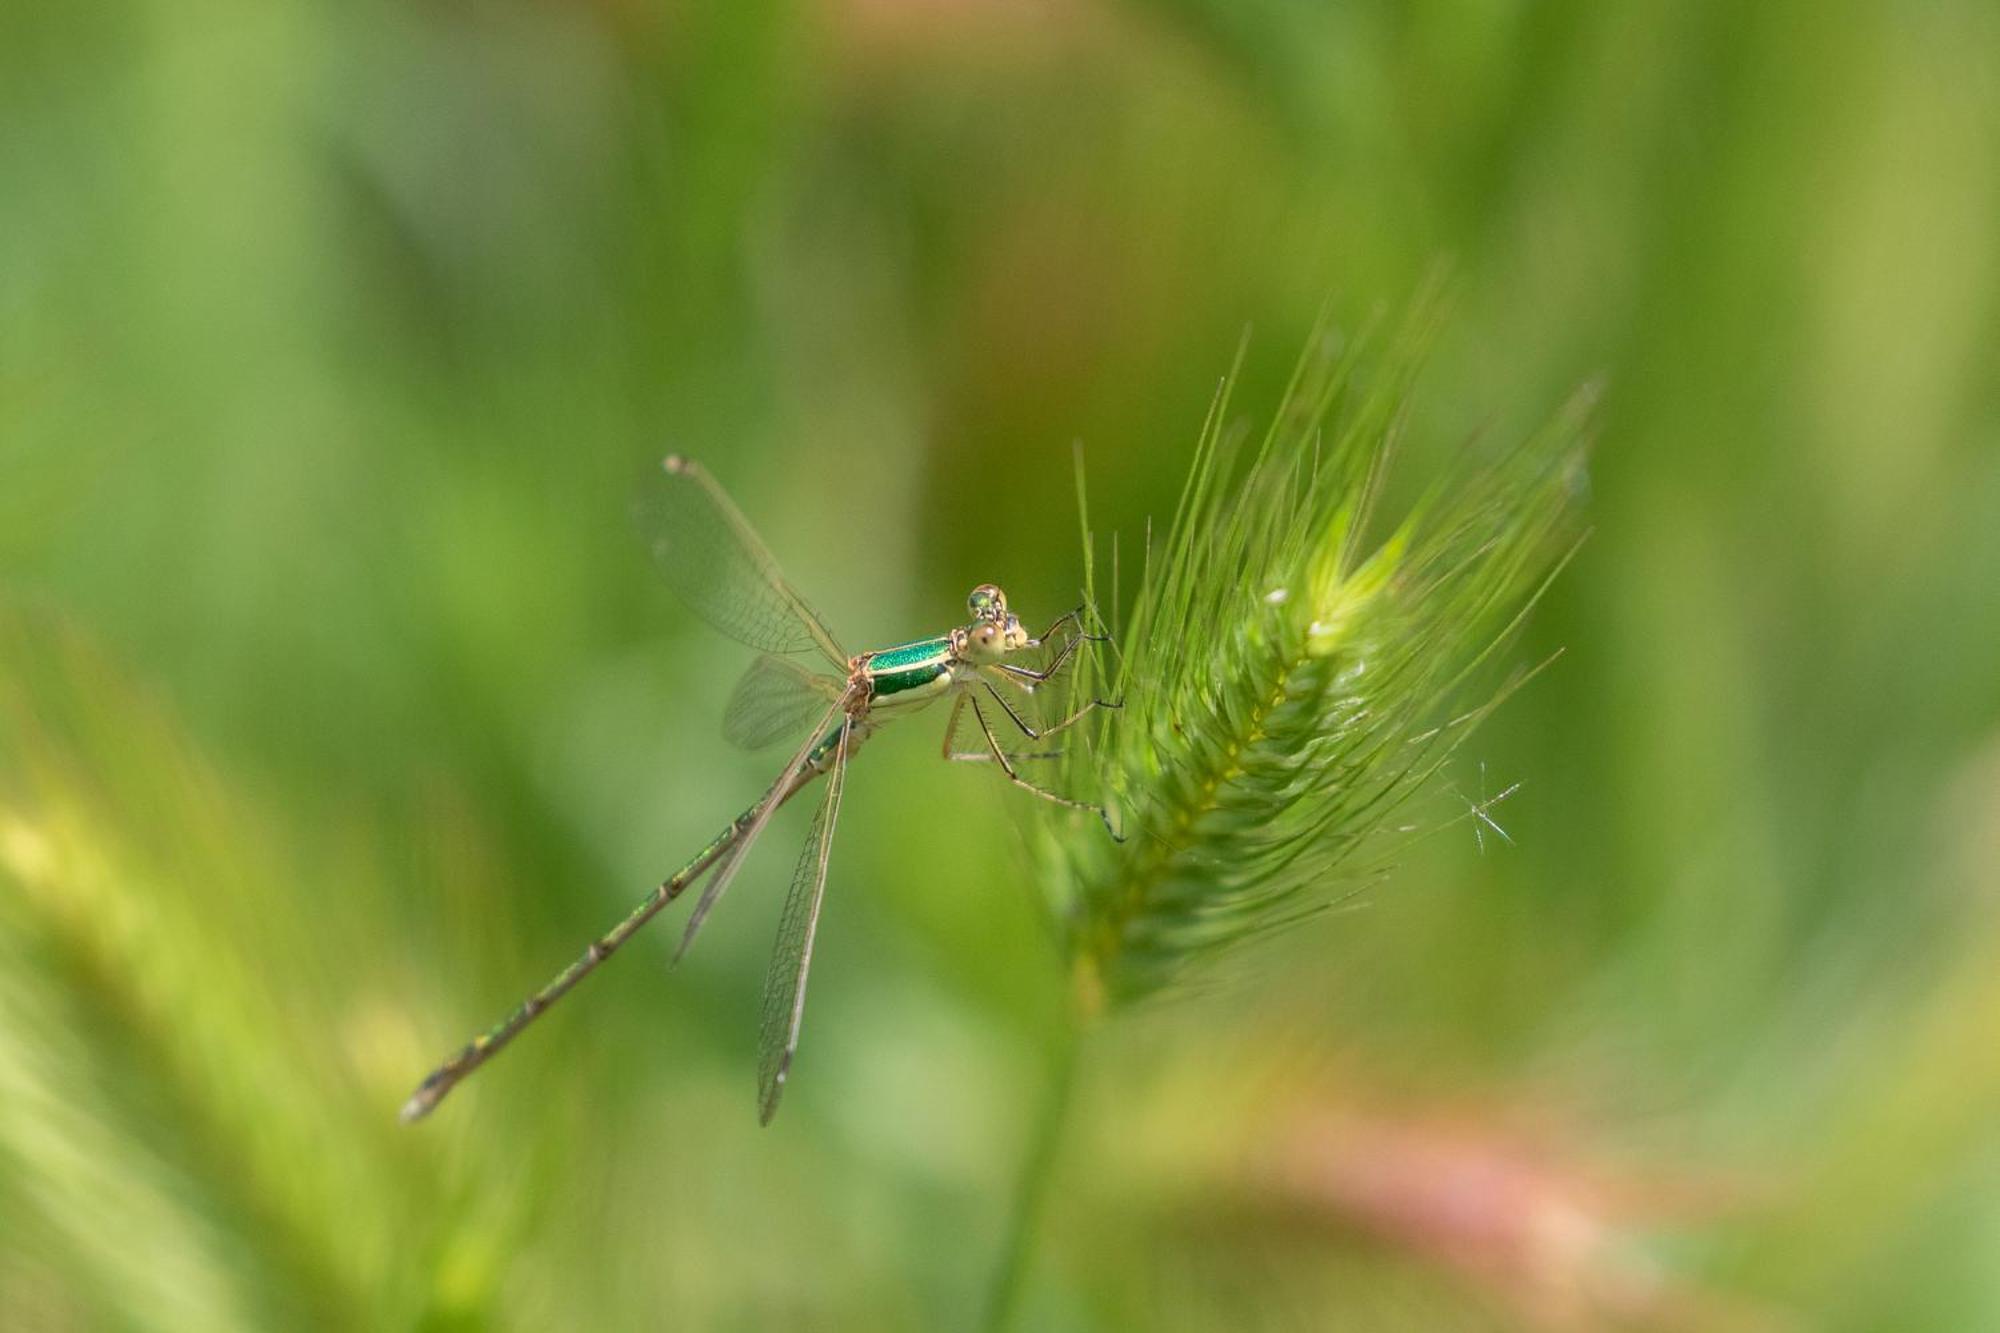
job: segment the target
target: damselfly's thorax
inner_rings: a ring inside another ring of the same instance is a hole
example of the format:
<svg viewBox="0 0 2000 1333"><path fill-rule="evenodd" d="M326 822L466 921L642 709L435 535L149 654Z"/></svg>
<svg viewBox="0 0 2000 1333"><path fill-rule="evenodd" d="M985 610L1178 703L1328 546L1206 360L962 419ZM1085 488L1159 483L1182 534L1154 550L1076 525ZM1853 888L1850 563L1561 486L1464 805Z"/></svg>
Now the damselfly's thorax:
<svg viewBox="0 0 2000 1333"><path fill-rule="evenodd" d="M905 711L980 680L980 669L993 666L1011 653L1037 645L1007 608L1005 595L996 585L982 584L967 598L972 620L942 635L863 654L849 660L849 712L892 706Z"/></svg>
<svg viewBox="0 0 2000 1333"><path fill-rule="evenodd" d="M949 685L954 657L950 636L938 636L860 655L855 658L849 680L849 697L863 708L896 698L899 706L916 705L943 691Z"/></svg>

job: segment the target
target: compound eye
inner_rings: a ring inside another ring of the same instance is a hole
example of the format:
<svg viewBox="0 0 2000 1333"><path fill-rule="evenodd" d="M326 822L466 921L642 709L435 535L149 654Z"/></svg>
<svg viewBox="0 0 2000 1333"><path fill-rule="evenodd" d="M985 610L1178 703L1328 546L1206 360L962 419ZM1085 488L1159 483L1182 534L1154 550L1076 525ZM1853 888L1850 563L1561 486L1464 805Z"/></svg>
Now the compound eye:
<svg viewBox="0 0 2000 1333"><path fill-rule="evenodd" d="M1005 610L1006 603L1005 594L994 584L982 584L973 590L968 599L968 607L975 618L989 618Z"/></svg>

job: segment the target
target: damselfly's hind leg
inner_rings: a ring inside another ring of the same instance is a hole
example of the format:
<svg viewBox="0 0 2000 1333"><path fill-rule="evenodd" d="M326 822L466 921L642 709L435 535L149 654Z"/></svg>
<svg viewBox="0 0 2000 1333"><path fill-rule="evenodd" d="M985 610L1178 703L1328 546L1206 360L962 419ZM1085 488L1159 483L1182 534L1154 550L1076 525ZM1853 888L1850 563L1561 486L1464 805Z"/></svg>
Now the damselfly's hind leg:
<svg viewBox="0 0 2000 1333"><path fill-rule="evenodd" d="M1037 728L1028 722L1016 708L989 682L981 682L987 691L1006 713L1017 728L1030 739L1038 741L1067 729L1098 708L1121 708L1123 701L1090 700L1059 721ZM975 710L979 706L974 699Z"/></svg>
<svg viewBox="0 0 2000 1333"><path fill-rule="evenodd" d="M1042 787L1020 776L1006 752L1001 747L978 699L974 696L970 698L973 714L985 738L992 760L998 763L1004 775L1012 784L1060 806L1090 812L1097 815L1115 841L1124 841L1123 836L1113 824L1104 807L1070 798ZM1029 729L989 684L988 690L1030 737L1038 739L1040 734Z"/></svg>
<svg viewBox="0 0 2000 1333"><path fill-rule="evenodd" d="M948 761L954 758L956 754L954 747L956 733L962 716L965 699L963 693L955 695L944 733L941 751L941 757Z"/></svg>
<svg viewBox="0 0 2000 1333"><path fill-rule="evenodd" d="M960 694L955 697L944 734L941 757L948 761L971 762L993 762L993 753L987 748L960 750L956 748L956 734L962 718L967 696ZM1049 760L1061 758L1061 749L1028 752L1010 752L1008 758L1015 761L1030 760Z"/></svg>

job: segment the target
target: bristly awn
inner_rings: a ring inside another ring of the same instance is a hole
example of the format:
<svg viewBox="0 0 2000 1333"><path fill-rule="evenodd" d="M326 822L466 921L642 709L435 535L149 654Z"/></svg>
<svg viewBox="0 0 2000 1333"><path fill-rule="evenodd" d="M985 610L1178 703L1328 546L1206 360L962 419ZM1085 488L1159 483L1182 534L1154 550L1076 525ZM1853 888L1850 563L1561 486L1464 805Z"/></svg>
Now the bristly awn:
<svg viewBox="0 0 2000 1333"><path fill-rule="evenodd" d="M950 697L952 703L943 746L945 758L993 761L1008 781L1046 800L1095 814L1119 837L1105 809L1045 789L1021 775L1016 761L1043 756L1013 754L999 743L995 718L1036 742L1063 731L1108 701L1092 699L1052 724L1035 727L1008 694L1029 695L1063 670L1081 643L1105 640L1084 628L1082 608L1066 613L1039 636L1029 637L998 587L983 583L967 599L971 621L940 636L849 657L784 577L766 547L708 473L691 460L671 455L638 508L638 521L662 572L688 605L719 631L761 652L738 684L724 715L725 737L753 749L804 731L805 739L765 793L559 975L425 1078L401 1110L405 1122L422 1117L706 873L706 884L685 926L679 950L684 953L778 807L820 776L827 782L790 887L762 996L759 1119L767 1124L776 1110L798 1042L806 985L848 760L886 720ZM1040 648L1067 625L1072 631L1046 664L1036 669L1011 658ZM955 750L954 739L968 704L984 743L972 751ZM814 653L828 669L815 670L791 659Z"/></svg>
<svg viewBox="0 0 2000 1333"><path fill-rule="evenodd" d="M1485 795L1487 781L1485 761L1480 762L1480 798L1478 802L1468 802L1468 816L1474 820L1474 832L1479 853L1483 855L1486 847L1483 828L1489 829L1511 847L1514 842L1513 838L1490 814L1491 809L1505 801L1516 793L1523 784L1517 781L1490 798Z"/></svg>

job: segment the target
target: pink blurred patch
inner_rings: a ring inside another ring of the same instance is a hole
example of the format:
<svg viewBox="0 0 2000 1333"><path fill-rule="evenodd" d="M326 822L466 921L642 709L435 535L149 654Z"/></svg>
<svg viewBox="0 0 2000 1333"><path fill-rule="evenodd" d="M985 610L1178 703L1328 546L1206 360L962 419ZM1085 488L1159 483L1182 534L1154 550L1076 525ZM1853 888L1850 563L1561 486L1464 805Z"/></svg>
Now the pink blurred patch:
<svg viewBox="0 0 2000 1333"><path fill-rule="evenodd" d="M1292 1211L1362 1231L1378 1241L1458 1273L1544 1328L1625 1327L1767 1329L1783 1325L1769 1314L1723 1301L1675 1278L1642 1250L1645 1237L1673 1221L1717 1213L1745 1191L1708 1182L1644 1179L1588 1163L1540 1138L1467 1116L1422 1115L1403 1118L1321 1110L1305 1115L1274 1137L1252 1168L1262 1188Z"/></svg>
<svg viewBox="0 0 2000 1333"><path fill-rule="evenodd" d="M986 59L1044 51L1071 41L1091 7L1051 0L824 0L830 28L852 48L875 55L973 55Z"/></svg>

